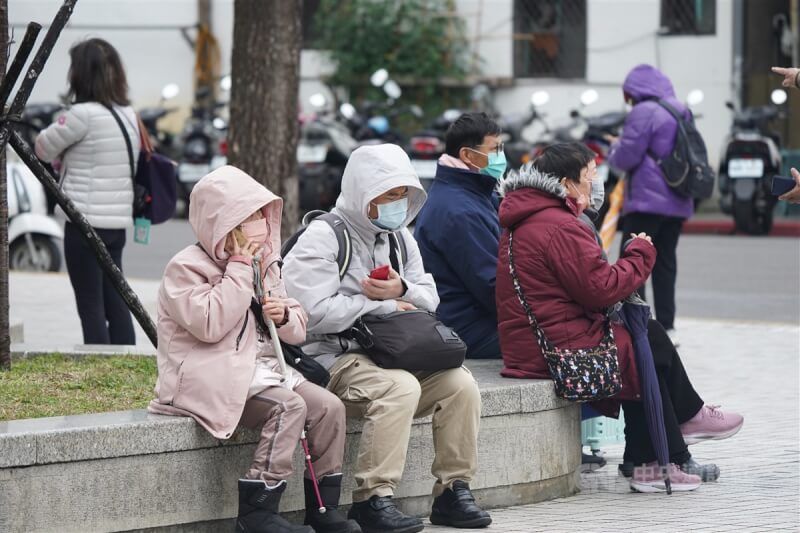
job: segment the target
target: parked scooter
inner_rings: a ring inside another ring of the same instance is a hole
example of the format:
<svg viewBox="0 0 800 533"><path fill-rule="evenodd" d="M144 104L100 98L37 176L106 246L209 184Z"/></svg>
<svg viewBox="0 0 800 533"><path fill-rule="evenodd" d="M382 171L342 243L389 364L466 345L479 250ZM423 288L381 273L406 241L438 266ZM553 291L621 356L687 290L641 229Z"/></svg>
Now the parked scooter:
<svg viewBox="0 0 800 533"><path fill-rule="evenodd" d="M7 186L8 220L9 264L11 270L36 271L59 271L61 263L61 255L59 241L63 239L63 228L47 214L47 205L44 189L37 179L25 164L21 162L11 150L7 150Z"/></svg>
<svg viewBox="0 0 800 533"><path fill-rule="evenodd" d="M725 105L734 112L733 123L730 132L723 145L719 174L720 207L724 213L733 215L736 230L753 235L762 235L770 232L773 222L773 212L777 199L771 194L772 178L781 171L780 136L769 129L768 123L783 113L779 107L787 98L786 92L777 88L771 95L772 105L757 106L737 110L730 101Z"/></svg>
<svg viewBox="0 0 800 533"><path fill-rule="evenodd" d="M181 150L178 168L178 188L179 196L185 204L187 214L190 193L197 182L204 176L213 170L227 164L227 132L228 124L225 119L218 115L218 110L226 106L227 102L209 101L211 97L208 87L198 89L195 95L195 103L192 108L190 116L182 131L180 140ZM230 76L224 76L220 82L220 87L224 90L230 90Z"/></svg>
<svg viewBox="0 0 800 533"><path fill-rule="evenodd" d="M179 94L180 90L177 84L172 83L165 86L161 92L161 100L157 106L145 108L139 110L139 115L150 137L151 143L155 151L175 161L179 160L181 152L175 135L172 133L158 127L158 123L164 116L177 110L175 107L164 107L165 103Z"/></svg>
<svg viewBox="0 0 800 533"><path fill-rule="evenodd" d="M448 109L434 119L426 128L412 136L409 140L407 148L411 163L419 178L426 192L432 184L436 174L438 160L445 151L445 134L450 125L462 115L463 111L456 109Z"/></svg>
<svg viewBox="0 0 800 533"><path fill-rule="evenodd" d="M358 144L351 134L346 124L333 113L323 111L327 103L325 96L319 93L311 96L310 103L318 110L313 120L305 122L302 126L297 148L299 184L299 197L300 209L304 212L315 209L329 210L333 206L341 190L341 180L347 160ZM345 103L340 106L339 112L344 116L355 113L355 109L351 104Z"/></svg>

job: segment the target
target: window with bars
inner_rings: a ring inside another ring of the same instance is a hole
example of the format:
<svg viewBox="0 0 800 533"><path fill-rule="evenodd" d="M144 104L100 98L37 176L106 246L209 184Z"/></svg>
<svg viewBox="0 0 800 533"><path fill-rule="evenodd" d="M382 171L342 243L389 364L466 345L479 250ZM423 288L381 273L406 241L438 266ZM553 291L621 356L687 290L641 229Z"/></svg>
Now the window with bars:
<svg viewBox="0 0 800 533"><path fill-rule="evenodd" d="M586 0L514 0L514 73L516 77L584 78L586 70Z"/></svg>
<svg viewBox="0 0 800 533"><path fill-rule="evenodd" d="M665 29L668 35L713 35L716 31L716 0L661 0L661 27Z"/></svg>

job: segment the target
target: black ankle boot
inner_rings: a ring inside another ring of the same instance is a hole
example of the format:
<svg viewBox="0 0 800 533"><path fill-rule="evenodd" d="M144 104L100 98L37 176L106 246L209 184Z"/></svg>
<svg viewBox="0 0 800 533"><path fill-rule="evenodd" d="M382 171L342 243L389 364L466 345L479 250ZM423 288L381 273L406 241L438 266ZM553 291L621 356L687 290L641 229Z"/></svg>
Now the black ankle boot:
<svg viewBox="0 0 800 533"><path fill-rule="evenodd" d="M275 487L269 488L264 481L239 479L238 483L239 493L239 507L236 528L236 533L314 533L313 529L307 526L295 526L289 523L278 514L279 503L286 486L286 482L282 481Z"/></svg>
<svg viewBox="0 0 800 533"><path fill-rule="evenodd" d="M424 525L421 519L408 516L399 511L391 496L383 497L375 495L366 501L355 503L351 506L348 518L356 520L364 533L416 533L424 529Z"/></svg>
<svg viewBox="0 0 800 533"><path fill-rule="evenodd" d="M480 528L488 526L492 521L490 515L476 504L475 500L467 483L463 481L458 480L452 483L452 487L445 490L441 495L434 499L430 521L436 525L444 525L459 528Z"/></svg>
<svg viewBox="0 0 800 533"><path fill-rule="evenodd" d="M348 520L338 509L341 489L342 473L326 475L320 479L318 487L325 511L321 513L312 480L304 478L305 504L306 511L304 524L310 525L316 533L363 533L356 521Z"/></svg>

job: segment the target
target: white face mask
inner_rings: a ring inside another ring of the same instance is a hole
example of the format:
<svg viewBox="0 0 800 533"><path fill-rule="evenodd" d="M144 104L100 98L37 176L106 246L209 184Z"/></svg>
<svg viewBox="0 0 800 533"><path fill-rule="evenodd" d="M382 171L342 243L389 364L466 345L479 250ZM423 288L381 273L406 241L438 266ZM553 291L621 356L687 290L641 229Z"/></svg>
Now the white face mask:
<svg viewBox="0 0 800 533"><path fill-rule="evenodd" d="M597 178L592 180L591 189L591 204L594 209L599 211L603 205L604 199L604 194L605 190L603 181Z"/></svg>

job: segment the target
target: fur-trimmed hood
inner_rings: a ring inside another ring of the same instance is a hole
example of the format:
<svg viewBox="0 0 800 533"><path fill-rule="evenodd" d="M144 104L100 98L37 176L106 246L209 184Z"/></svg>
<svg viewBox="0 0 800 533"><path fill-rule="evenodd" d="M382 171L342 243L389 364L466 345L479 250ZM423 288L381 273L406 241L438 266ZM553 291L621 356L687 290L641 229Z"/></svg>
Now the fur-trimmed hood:
<svg viewBox="0 0 800 533"><path fill-rule="evenodd" d="M529 163L525 165L518 171L510 171L505 179L501 180L498 186L498 191L503 199L499 211L501 227L510 227L515 225L525 218L544 209L556 208L567 210L577 217L578 211L573 200L567 196L566 191L557 178L549 174L542 173Z"/></svg>
<svg viewBox="0 0 800 533"><path fill-rule="evenodd" d="M501 197L505 197L509 193L516 190L526 188L531 188L536 189L560 198L566 198L566 192L559 182L557 178L549 174L543 173L534 167L532 163L528 163L518 170L510 170L505 178L498 183L498 191Z"/></svg>

